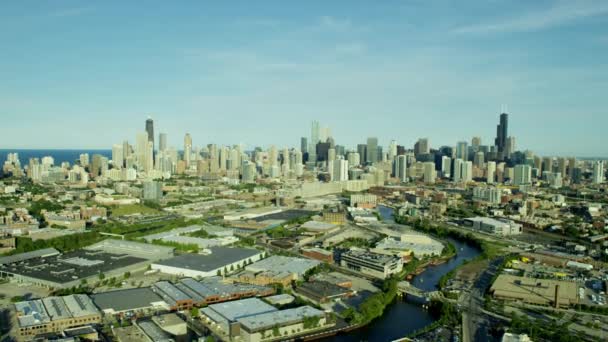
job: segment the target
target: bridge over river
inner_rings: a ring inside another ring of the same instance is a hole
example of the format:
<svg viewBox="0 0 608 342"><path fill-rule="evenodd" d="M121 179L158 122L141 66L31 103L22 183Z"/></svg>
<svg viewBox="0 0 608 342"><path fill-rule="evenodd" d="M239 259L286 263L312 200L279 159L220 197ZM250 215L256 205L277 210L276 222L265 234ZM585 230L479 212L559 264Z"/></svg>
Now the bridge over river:
<svg viewBox="0 0 608 342"><path fill-rule="evenodd" d="M407 295L415 297L429 301L433 299L437 299L441 300L445 298L444 297L441 291L425 291L418 288L414 286L409 282L405 281L398 282L397 288L398 294L407 296Z"/></svg>

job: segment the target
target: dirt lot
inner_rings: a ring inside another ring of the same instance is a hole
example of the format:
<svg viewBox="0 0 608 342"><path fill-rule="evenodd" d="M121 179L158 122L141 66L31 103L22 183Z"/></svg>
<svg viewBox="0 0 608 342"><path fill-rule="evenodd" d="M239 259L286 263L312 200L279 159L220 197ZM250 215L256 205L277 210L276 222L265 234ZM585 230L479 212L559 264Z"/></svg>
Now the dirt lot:
<svg viewBox="0 0 608 342"><path fill-rule="evenodd" d="M473 282L482 271L487 268L489 263L488 260L476 260L478 261L473 261L466 264L459 268L458 269L454 278L455 281L466 282Z"/></svg>

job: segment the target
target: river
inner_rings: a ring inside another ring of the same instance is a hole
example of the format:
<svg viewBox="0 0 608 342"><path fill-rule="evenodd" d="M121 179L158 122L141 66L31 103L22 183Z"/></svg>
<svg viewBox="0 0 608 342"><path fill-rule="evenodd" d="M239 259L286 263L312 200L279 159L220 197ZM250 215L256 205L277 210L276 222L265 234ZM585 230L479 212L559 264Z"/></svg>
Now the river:
<svg viewBox="0 0 608 342"><path fill-rule="evenodd" d="M355 331L342 335L334 336L326 341L354 342L365 341L390 341L401 338L432 323L435 319L428 311L424 310L419 303L409 302L406 300L397 299L393 304L387 307L383 315L365 327ZM412 282L414 286L426 291L435 291L441 277L466 261L474 258L482 252L475 247L470 246L463 242L449 238L448 239L455 247L457 251L457 255L446 263L435 266L431 266L418 276L414 278ZM393 218L393 209L388 207L380 206L379 211L384 221L394 223Z"/></svg>

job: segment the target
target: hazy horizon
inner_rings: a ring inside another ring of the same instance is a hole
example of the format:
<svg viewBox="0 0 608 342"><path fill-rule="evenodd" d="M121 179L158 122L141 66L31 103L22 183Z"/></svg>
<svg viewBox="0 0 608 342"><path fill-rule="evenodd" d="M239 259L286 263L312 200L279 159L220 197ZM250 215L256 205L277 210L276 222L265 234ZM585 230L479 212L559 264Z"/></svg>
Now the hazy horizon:
<svg viewBox="0 0 608 342"><path fill-rule="evenodd" d="M483 144L492 145L501 108L510 113L509 134L516 137L518 150L531 150L541 155L606 157L605 139L608 75L608 1L465 2L443 1L330 2L310 1L286 5L282 2L215 4L189 2L179 6L160 1L150 5L112 1L93 3L67 0L45 3L16 2L0 4L1 79L9 81L0 83L1 148L108 149L126 139L133 143L149 115L155 119L155 133L167 132L170 145L181 149L184 133L190 132L197 147L208 143L298 147L300 136L309 137L311 119L331 128L337 144L353 147L374 135L384 147L392 140L410 148L418 138L428 137L433 148L480 136Z"/></svg>

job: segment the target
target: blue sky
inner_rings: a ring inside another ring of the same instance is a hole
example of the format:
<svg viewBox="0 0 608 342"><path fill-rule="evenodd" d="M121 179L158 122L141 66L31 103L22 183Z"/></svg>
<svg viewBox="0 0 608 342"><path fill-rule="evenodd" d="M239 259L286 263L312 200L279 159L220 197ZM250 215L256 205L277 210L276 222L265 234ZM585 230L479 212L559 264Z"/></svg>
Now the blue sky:
<svg viewBox="0 0 608 342"><path fill-rule="evenodd" d="M178 4L168 1L5 1L0 3L0 148L106 148L125 139L133 140L149 114L156 120L156 130L168 133L171 145L181 146L185 132L191 132L196 146L209 143L228 144L299 146L299 136L308 136L313 118L331 127L337 143L348 145L364 142L367 136L377 136L383 146L392 139L411 147L418 137L430 137L432 146L451 145L479 134L485 143L492 143L501 106L506 104L510 117L510 133L517 137L518 148L554 155L608 156L606 136L608 121L608 1L428 1L183 1Z"/></svg>

